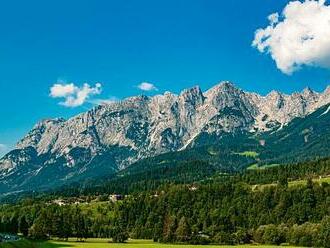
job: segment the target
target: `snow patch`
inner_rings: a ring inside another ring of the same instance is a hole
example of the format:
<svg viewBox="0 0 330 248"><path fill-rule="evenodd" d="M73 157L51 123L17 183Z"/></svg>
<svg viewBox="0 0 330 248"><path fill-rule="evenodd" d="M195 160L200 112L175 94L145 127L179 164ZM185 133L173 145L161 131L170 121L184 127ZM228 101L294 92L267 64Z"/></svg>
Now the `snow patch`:
<svg viewBox="0 0 330 248"><path fill-rule="evenodd" d="M322 113L319 117L320 117L330 112L330 105L329 105L326 111Z"/></svg>

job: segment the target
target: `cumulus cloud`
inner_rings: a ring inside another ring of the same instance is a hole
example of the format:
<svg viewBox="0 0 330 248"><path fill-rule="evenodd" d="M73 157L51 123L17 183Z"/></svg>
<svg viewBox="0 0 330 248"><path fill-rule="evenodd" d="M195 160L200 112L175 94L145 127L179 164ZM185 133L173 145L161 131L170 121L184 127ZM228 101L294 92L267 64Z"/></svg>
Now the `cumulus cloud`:
<svg viewBox="0 0 330 248"><path fill-rule="evenodd" d="M60 82L62 83L57 83L53 85L50 89L50 96L54 98L62 98L65 100L60 102L61 105L68 107L75 107L83 105L90 96L100 94L102 89L101 90L102 86L100 83L96 83L94 88L90 86L90 85L86 83L81 87L79 87L73 84L74 83L67 84Z"/></svg>
<svg viewBox="0 0 330 248"><path fill-rule="evenodd" d="M70 95L74 94L77 88L73 83L69 84L61 84L57 83L52 86L50 90L50 95L55 98L58 97L66 97Z"/></svg>
<svg viewBox="0 0 330 248"><path fill-rule="evenodd" d="M144 91L153 91L157 90L156 91L158 90L156 86L154 84L147 82L143 82L139 84L138 87L140 89Z"/></svg>
<svg viewBox="0 0 330 248"><path fill-rule="evenodd" d="M288 3L281 14L275 13L271 14L268 18L270 24L265 28L259 29L255 32L255 36L252 45L258 49L262 53L269 53L276 63L277 67L284 73L289 74L299 69L302 65L329 68L330 68L330 6L325 3L325 0L306 0L304 1L293 1Z"/></svg>

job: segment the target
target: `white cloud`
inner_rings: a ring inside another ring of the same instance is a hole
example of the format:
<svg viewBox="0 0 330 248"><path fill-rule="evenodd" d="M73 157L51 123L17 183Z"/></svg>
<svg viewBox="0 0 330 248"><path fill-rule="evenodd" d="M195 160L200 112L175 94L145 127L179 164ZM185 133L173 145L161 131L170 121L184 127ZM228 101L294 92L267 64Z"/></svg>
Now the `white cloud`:
<svg viewBox="0 0 330 248"><path fill-rule="evenodd" d="M53 85L50 90L50 96L55 97L53 98L60 97L66 97L75 93L76 89L76 87L73 83L69 84L63 84L57 83Z"/></svg>
<svg viewBox="0 0 330 248"><path fill-rule="evenodd" d="M139 84L138 87L140 89L144 91L153 91L157 90L156 91L158 90L154 84L147 82L143 82Z"/></svg>
<svg viewBox="0 0 330 248"><path fill-rule="evenodd" d="M60 82L62 83L57 83L53 85L50 89L50 96L54 98L64 98L64 101L60 102L61 105L68 107L75 107L80 106L85 103L88 98L93 95L97 95L101 93L102 87L101 83L97 83L96 82L95 87L91 87L90 85L86 83L81 87L79 87L73 84L74 83L67 84Z"/></svg>
<svg viewBox="0 0 330 248"><path fill-rule="evenodd" d="M261 52L269 53L275 61L278 68L284 73L289 74L299 69L302 65L319 67L330 68L330 6L325 4L325 0L306 0L302 2L294 1L288 3L281 14L276 13L272 14L268 17L270 24L266 28L257 30L252 44L255 47Z"/></svg>
<svg viewBox="0 0 330 248"><path fill-rule="evenodd" d="M105 105L120 101L120 99L114 96L111 96L111 97L104 99L95 99L88 101L91 103L97 105Z"/></svg>

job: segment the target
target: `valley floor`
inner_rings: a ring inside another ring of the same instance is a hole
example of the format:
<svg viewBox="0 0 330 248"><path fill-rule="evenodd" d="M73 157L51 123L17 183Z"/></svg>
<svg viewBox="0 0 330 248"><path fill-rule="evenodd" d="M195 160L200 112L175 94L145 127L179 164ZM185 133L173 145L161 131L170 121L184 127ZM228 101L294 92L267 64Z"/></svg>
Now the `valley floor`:
<svg viewBox="0 0 330 248"><path fill-rule="evenodd" d="M109 239L90 239L85 242L78 242L71 240L68 242L52 241L32 243L24 240L16 242L0 244L0 248L61 248L112 248L110 247L117 248L155 248L159 247L164 248L193 248L197 247L218 248L236 247L247 248L269 248L278 247L280 246L254 245L231 246L209 245L189 245L167 244L162 244L147 240L130 240L129 242L122 244L109 243Z"/></svg>

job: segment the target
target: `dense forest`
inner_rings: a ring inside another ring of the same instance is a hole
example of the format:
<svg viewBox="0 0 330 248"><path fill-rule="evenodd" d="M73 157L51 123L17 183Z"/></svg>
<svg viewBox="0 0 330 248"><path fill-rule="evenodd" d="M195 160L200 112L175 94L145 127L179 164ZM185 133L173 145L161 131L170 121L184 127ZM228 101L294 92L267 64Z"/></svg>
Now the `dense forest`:
<svg viewBox="0 0 330 248"><path fill-rule="evenodd" d="M254 170L247 170L235 172L221 172L211 163L203 161L197 160L177 162L175 165L166 163L157 164L152 166L152 160L145 164L137 164L133 167L123 172L118 177L93 180L86 181L82 183L77 183L62 187L54 191L48 191L45 195L54 197L61 196L74 196L104 194L128 194L137 193L143 191L148 191L155 190L164 185L173 184L191 184L197 182L201 184L228 182L244 182L252 185L257 184L266 184L275 183L281 180L295 180L308 177L313 178L323 176L330 175L330 157L318 160L300 163L269 167L261 166ZM39 196L44 194L36 194Z"/></svg>
<svg viewBox="0 0 330 248"><path fill-rule="evenodd" d="M65 240L69 237L76 237L81 240L92 237L112 238L117 242L124 242L128 237L137 238L151 238L159 242L203 244L211 243L220 244L232 244L253 243L280 244L286 243L294 245L330 247L330 186L327 182L318 183L315 179L330 174L330 159L323 159L318 161L268 168L261 168L231 175L225 174L220 174L195 183L185 183L159 184L156 188L152 186L142 191L123 195L111 196L111 181L101 187L80 189L79 194L68 196L68 192L51 194L34 198L27 198L15 204L3 204L0 208L0 232L19 233L34 239L44 239L55 237ZM304 185L289 186L288 181L297 179L306 179ZM199 171L205 163L194 162ZM149 186L156 179L150 178ZM270 184L266 187L257 187L265 184ZM133 184L138 183L131 178Z"/></svg>

